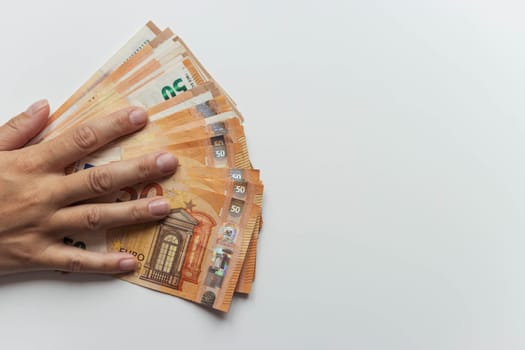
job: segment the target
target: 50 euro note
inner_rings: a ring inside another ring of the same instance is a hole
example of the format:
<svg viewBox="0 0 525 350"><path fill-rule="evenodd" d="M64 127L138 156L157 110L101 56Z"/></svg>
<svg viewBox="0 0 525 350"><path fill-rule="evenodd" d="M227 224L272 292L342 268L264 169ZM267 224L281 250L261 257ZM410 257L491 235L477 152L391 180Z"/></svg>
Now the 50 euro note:
<svg viewBox="0 0 525 350"><path fill-rule="evenodd" d="M220 226L223 233L232 230L228 235L230 240L242 230L243 240L250 238L246 249L242 248L241 254L236 258L241 267L239 274L234 273L230 280L236 280L234 292L250 292L241 287L253 284L254 271L244 271L254 263L255 255L250 258L247 254L253 246L252 238L258 235L258 223L263 189L259 179L258 171L242 169L189 168L182 166L171 178L157 182L150 182L124 188L117 193L106 196L103 202L121 202L159 195L165 196L173 207L172 213L160 223L140 225L133 228L128 227L112 230L107 233L102 232L67 238L71 243L80 241L85 249L100 251L119 251L133 254L139 261L139 268L134 276L123 276L125 280L167 293L176 295L199 302L196 298L203 297L203 294L195 294L197 277L193 276L193 284L188 284L187 288L182 288L183 279L176 283L174 279L179 278L182 272L181 267L190 264L193 258L185 256L177 258L179 265L163 267L163 274L153 269L152 276L171 276L170 285L155 286L141 274L143 265L155 250L151 242L147 244L144 240L149 233L148 228L153 225L158 230L168 221L172 224L178 219L185 220L179 216L189 214L200 220L204 217L215 218L209 222L217 222L218 214L231 212L222 218L229 218L228 222ZM187 242L188 246L183 246L184 251L194 252L197 248L203 251L200 233L203 225L197 224L196 235ZM214 288L203 289L210 292L218 286L222 286L222 278L225 274L226 267L222 270L209 270L208 280L214 279ZM226 249L221 258L229 259L234 257L232 244L219 246ZM209 214L211 207L201 204L204 197L209 202L213 199L216 206L213 215ZM180 208L183 202L175 200L177 196L183 196L186 212ZM216 304L215 308L226 312L224 304ZM217 207L223 200L223 208ZM193 270L199 264L193 262ZM182 260L187 261L186 265L181 265ZM212 254L212 259L217 259L216 254ZM197 205L201 211L196 213ZM211 292L206 294L209 300ZM226 302L231 299L226 295ZM161 258L150 258L156 261ZM216 272L216 277L210 276ZM228 282L230 287L233 282ZM213 249L207 246L208 250Z"/></svg>
<svg viewBox="0 0 525 350"><path fill-rule="evenodd" d="M178 183L218 193L231 192L233 198L244 202L250 200L261 209L263 196L263 186L258 177L258 173L248 169L225 169L203 168L187 168L181 167L172 180ZM260 212L259 210L251 235L251 239L237 283L235 291L246 294L250 293L255 278L257 242L259 235L261 220ZM124 200L133 199L137 197L137 193L128 188L129 192L119 199ZM219 172L215 170L228 170L228 172ZM199 171L205 171L206 173L199 174Z"/></svg>
<svg viewBox="0 0 525 350"><path fill-rule="evenodd" d="M146 287L194 301L221 311L228 311L257 222L260 207L254 204L254 198L236 199L230 189L223 194L194 187L170 179L155 183L149 183L136 189L137 193L153 192L157 195L165 195L173 209L169 215L159 223L145 224L111 230L107 234L107 246L110 251L128 252L136 256L139 261L139 268L132 274L121 276L121 279Z"/></svg>

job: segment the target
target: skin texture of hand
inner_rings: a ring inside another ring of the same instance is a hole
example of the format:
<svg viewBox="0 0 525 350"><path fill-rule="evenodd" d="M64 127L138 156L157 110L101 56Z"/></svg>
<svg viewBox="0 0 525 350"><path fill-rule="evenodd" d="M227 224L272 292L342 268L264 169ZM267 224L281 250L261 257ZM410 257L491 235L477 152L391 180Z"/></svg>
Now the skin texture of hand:
<svg viewBox="0 0 525 350"><path fill-rule="evenodd" d="M0 275L31 270L53 270L104 273L120 273L135 270L138 263L133 256L125 253L96 253L65 245L62 238L68 233L93 232L112 227L158 220L169 214L169 203L160 197L141 199L127 202L113 203L93 203L93 199L143 181L170 176L176 169L178 161L169 153L156 153L140 158L92 168L64 176L64 168L118 138L142 129L147 123L147 113L140 108L127 108L100 119L88 122L53 139L36 145L24 147L27 142L42 130L49 116L49 104L44 100L35 103L27 110L0 127L0 209Z"/></svg>

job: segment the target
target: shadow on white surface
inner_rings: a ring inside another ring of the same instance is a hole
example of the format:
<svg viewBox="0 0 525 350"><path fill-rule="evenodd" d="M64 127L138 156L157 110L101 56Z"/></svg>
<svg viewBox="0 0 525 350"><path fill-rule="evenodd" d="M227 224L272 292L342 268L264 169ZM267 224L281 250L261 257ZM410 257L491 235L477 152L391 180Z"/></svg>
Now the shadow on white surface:
<svg viewBox="0 0 525 350"><path fill-rule="evenodd" d="M221 320L226 319L228 314L217 310L211 309L203 305L195 303L173 296L142 287L124 281L116 280L113 276L107 275L87 273L73 273L58 271L35 271L2 276L0 276L0 289L7 287L21 286L35 284L45 284L49 286L53 284L59 284L67 288L68 285L77 287L80 285L87 285L100 288L102 284L109 285L116 282L121 283L145 290L146 291L152 293L151 297L158 296L171 298L175 298L181 302L190 304L203 311L207 314ZM236 295L235 299L249 299L249 295Z"/></svg>

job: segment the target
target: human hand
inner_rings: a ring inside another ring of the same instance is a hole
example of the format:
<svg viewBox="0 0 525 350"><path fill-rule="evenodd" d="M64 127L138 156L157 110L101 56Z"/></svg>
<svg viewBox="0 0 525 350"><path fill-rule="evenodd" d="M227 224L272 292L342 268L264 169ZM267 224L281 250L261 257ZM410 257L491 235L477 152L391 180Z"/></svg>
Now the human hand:
<svg viewBox="0 0 525 350"><path fill-rule="evenodd" d="M49 141L40 144L24 147L26 143L43 129L49 116L49 104L44 100L35 103L27 110L0 127L0 209L0 274L34 270L55 270L106 273L116 273L134 270L138 263L132 255L124 253L102 253L90 252L63 244L63 235L73 232L77 233L97 231L112 227L158 220L167 215L170 210L168 202L160 197L148 198L118 203L104 203L78 204L83 201L117 191L121 188L151 179L160 178L173 174L177 166L177 160L169 153L157 153L138 158L92 168L64 176L64 168L121 136L138 131L147 124L147 113L139 108L128 108L102 118L88 122Z"/></svg>

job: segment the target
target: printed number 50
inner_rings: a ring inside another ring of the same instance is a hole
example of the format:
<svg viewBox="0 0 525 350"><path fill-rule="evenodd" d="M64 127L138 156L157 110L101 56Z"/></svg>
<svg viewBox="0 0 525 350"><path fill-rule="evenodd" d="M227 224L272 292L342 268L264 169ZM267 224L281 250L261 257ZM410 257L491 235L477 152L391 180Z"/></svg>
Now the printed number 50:
<svg viewBox="0 0 525 350"><path fill-rule="evenodd" d="M231 214L232 213L239 214L241 210L241 207L236 205L232 205L230 209Z"/></svg>

